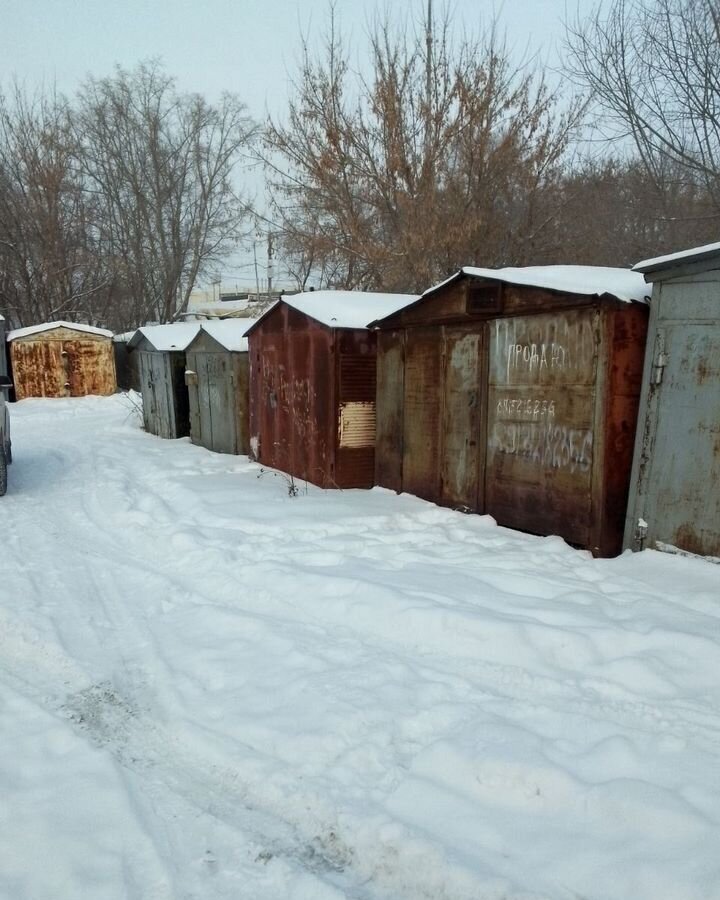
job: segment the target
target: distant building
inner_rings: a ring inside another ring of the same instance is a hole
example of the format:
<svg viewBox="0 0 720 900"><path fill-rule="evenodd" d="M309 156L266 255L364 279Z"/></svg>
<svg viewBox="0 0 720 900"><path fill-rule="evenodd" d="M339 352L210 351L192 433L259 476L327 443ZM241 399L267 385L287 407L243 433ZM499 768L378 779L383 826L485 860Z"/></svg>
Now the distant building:
<svg viewBox="0 0 720 900"><path fill-rule="evenodd" d="M200 320L210 318L245 317L254 318L260 315L274 302L285 293L291 294L296 292L281 290L270 293L253 291L236 287L232 290L225 290L221 289L196 290L191 293L187 310L183 315L184 320Z"/></svg>

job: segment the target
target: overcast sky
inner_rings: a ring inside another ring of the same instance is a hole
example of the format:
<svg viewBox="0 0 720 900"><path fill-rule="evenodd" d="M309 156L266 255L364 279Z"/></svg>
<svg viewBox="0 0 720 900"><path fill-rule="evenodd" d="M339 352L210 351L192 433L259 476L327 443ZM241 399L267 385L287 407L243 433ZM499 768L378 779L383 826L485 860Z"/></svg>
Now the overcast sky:
<svg viewBox="0 0 720 900"><path fill-rule="evenodd" d="M329 17L329 0L0 0L0 82L4 87L14 75L29 86L55 83L62 92L72 93L87 74L108 75L117 62L127 68L146 58L160 57L168 74L175 76L181 89L202 93L214 100L223 89L239 94L256 120L261 120L267 110L282 115L291 76L297 68L303 33L312 42L322 35ZM536 55L539 60L556 66L564 32L563 21L587 13L595 4L595 0L512 0L495 4L481 0L456 0L451 5L455 27L476 34L496 16L518 58ZM407 16L421 17L428 0L380 0L334 0L343 33L351 38L351 46L360 54L369 23L377 9L388 9L392 18ZM435 0L434 5L438 12L443 4Z"/></svg>
<svg viewBox="0 0 720 900"><path fill-rule="evenodd" d="M261 116L268 104L273 111L280 110L287 93L287 78L297 62L301 33L309 34L311 40L322 32L328 19L329 0L0 0L0 79L4 83L15 74L31 83L55 81L62 90L71 92L88 72L99 76L108 73L116 62L128 67L147 57L160 56L169 73L176 76L181 86L213 97L224 88L240 94L255 117ZM473 32L492 19L494 10L512 45L521 53L527 48L554 62L567 15L591 9L592 0L512 0L496 5L482 0L454 0L454 23ZM393 17L408 14L422 15L426 0L411 0L387 4L370 0L334 0L344 32L352 35L355 47L361 43L373 11L387 7Z"/></svg>

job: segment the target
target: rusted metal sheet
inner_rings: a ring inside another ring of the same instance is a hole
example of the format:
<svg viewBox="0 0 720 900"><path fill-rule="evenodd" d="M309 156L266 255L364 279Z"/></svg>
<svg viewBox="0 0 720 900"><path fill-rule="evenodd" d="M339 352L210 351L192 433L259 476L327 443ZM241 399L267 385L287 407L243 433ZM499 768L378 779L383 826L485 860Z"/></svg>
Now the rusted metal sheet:
<svg viewBox="0 0 720 900"><path fill-rule="evenodd" d="M376 336L365 330L343 330L335 332L336 361L338 377L337 406L336 481L340 487L371 487L374 483L376 424L376 389L377 381L376 358Z"/></svg>
<svg viewBox="0 0 720 900"><path fill-rule="evenodd" d="M673 549L716 558L720 555L720 260L716 257L685 271L681 260L653 285L653 298L641 401L641 414L635 447L632 488L625 533L625 547Z"/></svg>
<svg viewBox="0 0 720 900"><path fill-rule="evenodd" d="M378 334L378 436L376 456L376 483L390 489L408 491L426 499L456 508L475 511L481 508L483 500L482 462L484 458L485 340L483 327L437 327L395 329Z"/></svg>
<svg viewBox="0 0 720 900"><path fill-rule="evenodd" d="M376 439L375 462L375 484L400 492L402 488L402 469L404 434L404 330L378 331L377 338Z"/></svg>
<svg viewBox="0 0 720 900"><path fill-rule="evenodd" d="M435 328L412 328L406 334L405 349L404 400L403 459L403 490L432 501L438 502L442 499L439 467L442 415L442 398L441 383L443 356L441 333Z"/></svg>
<svg viewBox="0 0 720 900"><path fill-rule="evenodd" d="M592 478L596 387L598 363L597 350L600 342L599 315L591 309L494 320L490 328L489 355L486 496L487 511L503 524L524 530L560 534L572 543L587 546L591 538Z"/></svg>
<svg viewBox="0 0 720 900"><path fill-rule="evenodd" d="M480 294L457 282L406 309L379 324L378 434L376 468L377 484L456 508L491 513L500 524L539 534L557 534L602 556L614 555L621 549L622 522L627 501L632 442L635 430L647 317L647 306L508 285L494 293L486 284Z"/></svg>
<svg viewBox="0 0 720 900"><path fill-rule="evenodd" d="M65 328L59 328L12 341L10 353L17 400L29 397L59 397L112 394L116 389L115 365L112 344L110 339Z"/></svg>
<svg viewBox="0 0 720 900"><path fill-rule="evenodd" d="M484 460L484 424L482 414L484 405L485 330L444 329L443 340L444 371L441 383L443 394L443 411L440 460L442 504L475 512L483 506L484 481L481 481L481 467Z"/></svg>
<svg viewBox="0 0 720 900"><path fill-rule="evenodd" d="M63 351L65 355L67 378L70 396L107 395L114 393L116 386L113 349L111 341L90 341L78 339L63 342Z"/></svg>
<svg viewBox="0 0 720 900"><path fill-rule="evenodd" d="M375 335L363 329L347 330L327 327L281 302L249 335L250 353L250 453L263 464L324 487L370 487L374 482L376 368Z"/></svg>
<svg viewBox="0 0 720 900"><path fill-rule="evenodd" d="M335 424L331 411L334 407L334 367L332 330L314 325L307 317L281 303L249 336L251 363L251 390L250 417L251 451L262 464L325 487L333 486L335 479L333 447Z"/></svg>
<svg viewBox="0 0 720 900"><path fill-rule="evenodd" d="M608 349L605 355L607 386L603 435L604 439L602 485L602 521L599 542L601 555L610 556L619 552L626 516L639 407L648 323L648 308L640 305L627 305L606 313L605 340Z"/></svg>
<svg viewBox="0 0 720 900"><path fill-rule="evenodd" d="M66 385L67 379L64 360L62 356L62 344L58 342L31 341L13 341L10 346L10 353L14 387L17 400L33 397L44 397L57 398L69 396Z"/></svg>

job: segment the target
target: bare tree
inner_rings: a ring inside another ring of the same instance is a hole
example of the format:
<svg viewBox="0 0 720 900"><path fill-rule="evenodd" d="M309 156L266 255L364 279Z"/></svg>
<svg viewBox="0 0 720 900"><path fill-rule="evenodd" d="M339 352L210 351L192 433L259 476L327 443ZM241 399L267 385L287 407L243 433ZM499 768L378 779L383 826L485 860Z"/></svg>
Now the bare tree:
<svg viewBox="0 0 720 900"><path fill-rule="evenodd" d="M413 33L383 23L370 36L371 74L366 78L351 70L348 51L332 17L322 56L316 60L305 44L302 65L285 122L270 121L265 142L274 217L280 223L288 263L306 275L309 262L330 285L374 289L421 289L464 263L498 264L531 261L542 250L547 219L555 214L548 202L537 204L540 194L561 176L563 156L580 108L571 102L562 116L543 79L511 64L509 52L492 29L483 39L454 42L448 16L438 23L427 20Z"/></svg>
<svg viewBox="0 0 720 900"><path fill-rule="evenodd" d="M720 8L715 0L614 0L609 8L599 7L586 22L578 22L568 29L569 71L591 94L598 107L602 125L611 138L629 139L658 187L673 186L680 179L684 185L701 185L713 201L712 216L720 215Z"/></svg>
<svg viewBox="0 0 720 900"><path fill-rule="evenodd" d="M131 72L118 68L112 77L99 80L90 78L80 92L75 125L85 177L102 205L103 228L125 286L129 304L126 315L129 325L151 320L168 322L186 307L195 279L235 250L248 211L233 182L234 167L254 131L242 105L233 95L225 95L215 107L198 95L178 95L173 82L155 63L144 63Z"/></svg>
<svg viewBox="0 0 720 900"><path fill-rule="evenodd" d="M712 199L702 185L686 182L678 172L674 177L668 164L661 185L646 169L639 159L616 157L578 161L553 190L553 203L562 205L562 215L553 218L546 228L544 242L550 253L537 261L627 267L644 258L675 250L680 247L707 243L717 238Z"/></svg>
<svg viewBox="0 0 720 900"><path fill-rule="evenodd" d="M72 131L70 109L65 99L53 91L45 95L29 96L16 85L8 95L0 95L0 309L12 323L20 325L61 318L77 317L91 322L103 320L113 283L97 226L97 203L86 195L78 171L78 152Z"/></svg>

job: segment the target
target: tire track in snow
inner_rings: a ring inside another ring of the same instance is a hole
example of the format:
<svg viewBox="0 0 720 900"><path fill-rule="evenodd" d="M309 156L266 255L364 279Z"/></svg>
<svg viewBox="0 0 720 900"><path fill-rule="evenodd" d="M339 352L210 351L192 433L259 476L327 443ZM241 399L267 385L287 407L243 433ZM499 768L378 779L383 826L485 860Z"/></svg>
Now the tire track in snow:
<svg viewBox="0 0 720 900"><path fill-rule="evenodd" d="M543 677L522 667L479 660L483 648L479 646L468 666L472 673L475 688L501 700L509 700L538 709L538 693L543 697L545 709L555 710L571 708L576 714L607 721L646 733L685 739L691 736L698 747L708 752L716 752L720 747L720 728L711 724L717 721L717 712L682 699L665 701L660 709L625 687L621 699L616 684L598 677L574 680ZM290 563L285 555L271 556L272 568L268 564L268 550L277 542L267 539L273 535L278 537L285 532L278 526L265 526L260 536L239 529L245 538L245 543L237 547L228 539L199 540L196 548L198 557L206 550L216 559L236 559L241 567L260 565L271 575L270 569L294 578L303 572L310 580L323 581L323 567L307 566L307 558L314 552L326 556L327 525L319 524L316 530L306 528ZM138 486L121 477L122 483L137 497L144 497L148 508L163 508L165 521L152 523L163 544L172 546L173 537L184 537L190 532L201 534L200 523L192 519L183 520L157 489L155 480L146 479ZM388 639L388 629L367 629L367 623L351 623L343 608L335 619L332 609L325 605L322 620L324 626L331 624L345 629L360 640L369 636L387 652L402 656L417 649L417 645L407 640L402 629L397 629L397 638ZM220 600L202 587L203 567L201 562L197 575L185 573L178 579L165 572L166 583L173 589L192 586L187 602L237 608L238 604ZM362 519L353 520L332 531L333 538L346 538L355 544L359 539L376 541L375 531ZM148 562L145 545L136 543L131 564L151 575L157 575L158 560ZM435 647L431 644L422 646L424 661L440 672L448 671L442 664L446 654L444 646ZM98 508L98 496L95 492L84 506L96 530L104 533L104 519ZM267 614L266 604L272 592L268 588L254 606L245 597L240 606L241 612L251 615ZM303 625L308 611L298 612L281 599L278 610ZM111 532L107 532L107 553L115 552ZM410 603L417 599L414 592L407 595ZM429 510L429 518L436 518L436 510ZM425 630L432 640L433 628ZM410 538L414 546L417 540L411 533ZM467 680L467 669L461 680Z"/></svg>
<svg viewBox="0 0 720 900"><path fill-rule="evenodd" d="M70 603L71 586L81 579L95 599L92 624L86 623L89 640L96 640L109 664L122 662L121 680L134 687L129 696L110 680L93 680L91 663L84 669L58 647L5 616L0 633L0 665L7 680L49 712L66 718L92 743L106 750L143 785L160 808L167 805L167 792L180 798L189 807L219 819L257 844L257 862L264 865L274 858L284 859L342 890L346 896L360 898L382 896L382 891L357 883L352 874L354 852L339 835L340 829L329 810L324 815L312 812L318 798L299 794L297 783L285 785L293 800L267 796L262 779L252 782L237 769L228 769L193 753L142 709L142 672L129 661L113 657L125 645L138 647L152 639L146 623L130 613L122 595L150 577L157 593L167 587L169 577L156 575L143 559L120 557L111 542L107 543L108 556L97 552L97 534L91 550L68 550L63 559L72 572L72 581L64 588L61 571L54 573L58 604ZM41 557L48 549L47 544L70 523L46 520L43 528L35 533L32 554ZM392 881L391 859L399 860L401 852L380 847L377 866ZM440 898L436 892L426 893L420 879L413 891L414 897ZM474 885L470 892L450 895L456 900L478 896ZM295 820L281 814L283 804L298 812ZM195 597L195 602L210 603L210 597ZM101 623L96 614L101 609L106 617Z"/></svg>
<svg viewBox="0 0 720 900"><path fill-rule="evenodd" d="M178 499L158 490L152 478L134 479L131 469L120 464L119 454L103 456L94 445L79 450L80 460L63 450L52 456L57 474L75 467L77 476L64 493L56 484L56 498L67 497L50 512L46 504L37 502L38 542L24 552L37 559L50 557L58 535L78 545L67 553L68 581L63 594L69 603L72 580L80 571L96 599L91 620L81 621L79 608L73 626L82 626L88 639L96 641L101 652L88 652L81 668L48 643L39 677L28 648L41 646L41 639L15 637L13 664L20 684L74 724L88 739L105 748L163 809L177 796L191 809L207 811L257 842L259 865L269 857L287 858L327 883L341 886L347 896L374 897L384 892L393 896L439 898L441 889L429 877L428 863L409 855L406 849L366 837L360 848L355 837L373 825L356 820L340 825L309 792L303 796L289 779L279 780L270 792L262 777L264 761L246 752L247 771L218 764L192 749L147 710L142 663L147 654L122 651L149 645L153 639L150 618L130 611L117 584L129 593L140 589L165 603L239 608L243 615L260 617L270 604L302 626L307 610L293 612L274 589L238 604L227 595L210 592L202 585L215 560L225 557L241 565L258 565L258 583L273 573L302 578L310 592L324 581L319 566L328 559L326 540L331 535L343 551L343 541L374 541L368 522L348 520L332 529L311 523L303 534L296 530L293 559L284 558L271 547L282 530L262 525L263 535L248 534L246 529L204 528L196 512L186 516ZM424 638L412 641L398 627L398 635L325 605L322 621L326 629L371 642L385 656L406 659L421 651L424 672L444 678L449 692L476 693L478 703L513 704L517 716L542 707L560 712L574 709L578 714L652 734L678 733L717 751L717 730L709 723L710 712L677 699L664 704L662 712L631 693L609 700L616 686L599 678L592 683L536 675L526 668L479 660L469 664L473 646L469 641L462 676L448 669L443 642L419 619ZM194 540L198 554L209 558L194 571L171 572L172 563ZM408 551L407 559L420 559L429 539L412 522L413 531L399 541ZM462 874L431 855L433 867L452 885L462 881ZM478 881L474 880L446 896L479 898ZM147 534L131 532L122 547L122 525L147 527ZM67 696L50 693L50 685L62 675ZM417 606L417 595L406 595L407 609ZM296 796L283 803L282 792L295 789ZM233 546L235 536L245 543Z"/></svg>
<svg viewBox="0 0 720 900"><path fill-rule="evenodd" d="M576 679L544 677L519 666L482 661L482 643L467 657L461 683L471 678L474 692L518 704L518 719L528 710L568 711L597 721L610 721L623 728L631 728L643 733L692 741L701 750L715 754L720 748L720 731L715 710L681 698L663 701L662 705L650 704L626 686L620 693L616 684L597 676ZM159 559L152 545L136 537L132 552L118 552L114 530L108 529L100 501L102 494L94 490L82 503L92 527L86 537L96 545L102 536L106 557L98 557L98 563L107 558L123 569L125 579L140 573L158 585L153 595L169 597L177 593L187 593L183 602L233 608L251 616L264 616L276 611L304 626L308 610L296 610L282 598L274 608L267 601L275 599L269 586L254 605L247 596L241 602L222 600L202 586L206 576L212 573L212 559L237 559L239 568L256 565L260 556L268 585L272 572L294 578L303 573L310 582L321 583L325 577L324 569L306 565L310 552L326 553L323 541L328 527L318 525L319 537L306 533L290 564L285 556L274 557L271 567L267 561L268 548L267 533L256 540L252 534L245 535L245 543L238 547L227 540L197 541L196 552L199 558L208 550L210 562L199 562L197 573L173 574L169 562ZM154 543L172 548L174 538L201 531L196 520L183 520L155 488L152 478L134 485L122 471L115 476L135 500L143 496L147 509L163 508L163 520L153 522ZM388 628L368 628L368 622L352 622L342 605L336 617L332 607L325 604L319 624L338 627L360 640L369 637L387 653L402 657L417 650L419 645L408 640L402 628L397 628L397 637L388 638ZM425 666L452 677L445 665L446 650L442 641L436 642L433 628L426 628L422 652ZM136 625L135 617L123 613L124 603L105 603L105 611L114 628L131 631ZM362 520L347 523L341 533L333 535L357 542L360 525L365 539L374 540L372 529ZM102 455L91 456L96 475L100 474ZM266 527L265 531L280 535L283 529ZM410 605L417 600L415 592L406 597Z"/></svg>
<svg viewBox="0 0 720 900"><path fill-rule="evenodd" d="M344 828L334 819L313 811L316 798L302 794L289 781L285 787L294 794L283 799L276 790L266 791L263 778L253 781L238 769L221 766L192 751L109 682L89 682L88 676L53 646L30 634L26 627L13 625L5 616L0 637L0 665L5 680L16 685L17 690L55 716L66 718L90 743L109 752L143 787L159 808L167 807L167 793L178 797L186 806L220 820L257 846L255 862L263 866L275 858L289 862L357 900L396 895L398 884L416 900L493 900L513 895L492 890L484 892L472 876L451 863L439 868L435 851L428 845L428 867L424 870L416 846L409 861L403 858L404 847L381 842L366 842L362 858L343 834ZM351 828L370 832L373 824L354 821ZM437 886L443 877L452 888L447 894ZM282 805L297 815L281 815Z"/></svg>
<svg viewBox="0 0 720 900"><path fill-rule="evenodd" d="M631 727L643 732L682 738L693 737L700 749L715 753L720 746L720 728L709 723L717 722L717 710L692 703L682 698L663 702L661 710L627 687L620 693L616 683L597 676L577 680L544 678L521 667L478 660L482 647L470 664L478 688L502 699L527 703L530 708L537 708L539 692L549 709L571 706L577 714L612 721L623 727ZM287 560L287 554L271 557L274 570L295 578L302 572L312 579L322 579L317 567L306 565L312 552L327 558L326 541L329 533L336 539L346 538L355 545L359 539L372 543L377 541L376 529L361 518L354 518L338 527L335 523L331 530L323 522L303 530L291 563ZM272 537L286 534L282 527L264 525L261 536L238 528L246 541L237 547L229 539L205 541L205 548L217 558L236 558L241 566L268 565L268 553L273 544ZM178 518L178 510L166 501L153 479L148 479L133 488L137 495L144 494L149 508L162 507L167 514L160 526L168 544L175 537L202 530L196 520ZM332 609L324 606L322 622L342 627L361 639L371 635L375 642L390 652L402 655L416 647L403 638L403 629L396 629L400 639L388 639L387 630L370 630L365 623L350 623L343 609L335 620ZM201 588L201 574L195 577L185 575L184 582L192 582L192 594L208 605L229 606ZM424 659L433 659L438 670L444 671L442 664L446 648L433 646L422 646ZM262 614L269 590L254 607L242 603L242 611L249 614ZM447 511L431 509L426 514L430 521L444 521ZM146 558L137 553L134 563L150 571ZM87 509L96 526L101 527L102 521L96 510ZM571 587L577 566L570 562L572 570L568 572L567 585ZM281 601L282 614L293 616L293 609ZM420 536L412 532L406 536L415 547ZM417 522L405 516L413 530L418 528ZM407 596L410 604L417 598L414 592ZM544 579L550 584L558 585L556 579ZM301 625L306 613L295 619ZM457 559L464 560L467 554L459 553ZM426 629L432 637L433 629Z"/></svg>

